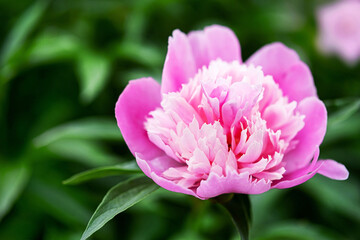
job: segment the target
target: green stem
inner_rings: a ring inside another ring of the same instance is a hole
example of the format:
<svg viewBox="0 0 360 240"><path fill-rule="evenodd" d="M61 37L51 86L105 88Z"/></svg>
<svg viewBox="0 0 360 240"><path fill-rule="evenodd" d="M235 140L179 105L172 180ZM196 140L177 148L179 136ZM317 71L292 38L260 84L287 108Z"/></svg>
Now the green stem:
<svg viewBox="0 0 360 240"><path fill-rule="evenodd" d="M250 201L248 195L242 194L225 194L227 195L222 195L214 199L214 201L220 204L225 207L225 208L231 216L233 221L236 226L239 233L241 237L241 240L249 240L249 232L251 220L251 210Z"/></svg>

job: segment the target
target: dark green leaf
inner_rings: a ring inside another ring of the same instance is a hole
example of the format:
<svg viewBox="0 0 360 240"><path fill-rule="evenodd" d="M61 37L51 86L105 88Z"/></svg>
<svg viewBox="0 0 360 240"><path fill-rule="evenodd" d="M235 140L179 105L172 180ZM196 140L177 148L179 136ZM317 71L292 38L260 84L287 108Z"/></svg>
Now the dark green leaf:
<svg viewBox="0 0 360 240"><path fill-rule="evenodd" d="M104 87L108 79L110 73L110 69L111 65L110 60L106 56L89 51L87 51L82 54L78 60L78 73L80 78L81 94L81 100L86 103L91 102L100 92Z"/></svg>
<svg viewBox="0 0 360 240"><path fill-rule="evenodd" d="M94 213L89 222L83 234L81 239L84 240L91 236L95 232L98 230L114 217L118 214L124 211L138 202L142 200L157 189L160 188L152 180L147 177L141 177L137 178L134 178L124 182L122 182L110 189Z"/></svg>
<svg viewBox="0 0 360 240"><path fill-rule="evenodd" d="M74 36L67 34L59 32L52 31L48 31L43 33L39 36L31 43L26 52L27 52L28 62L31 64L38 64L52 62L65 59L73 59L78 55L82 48L81 42Z"/></svg>
<svg viewBox="0 0 360 240"><path fill-rule="evenodd" d="M9 34L6 39L0 55L0 63L1 65L5 64L22 45L29 34L33 30L40 18L43 14L46 8L48 1L39 0L34 3L17 21Z"/></svg>
<svg viewBox="0 0 360 240"><path fill-rule="evenodd" d="M317 200L322 204L320 205L336 211L349 217L360 223L360 208L359 204L360 200L360 192L358 184L350 184L348 179L346 184L346 182L342 182L332 181L328 179L318 175L300 186Z"/></svg>
<svg viewBox="0 0 360 240"><path fill-rule="evenodd" d="M356 114L346 120L340 124L334 124L328 127L322 146L333 143L339 141L343 140L341 139L352 138L357 139L359 135L360 131L360 123L359 125L360 119L360 114Z"/></svg>
<svg viewBox="0 0 360 240"><path fill-rule="evenodd" d="M110 165L118 163L121 159L117 156L107 151L103 146L96 142L82 139L64 139L54 142L47 147L53 152L65 158L86 164L86 165L94 167L98 167L106 165Z"/></svg>
<svg viewBox="0 0 360 240"><path fill-rule="evenodd" d="M328 127L330 128L345 121L346 120L356 113L360 108L360 99L357 99L350 102L345 105L344 105L339 99L337 104L339 104L343 107L340 110L330 116L328 120Z"/></svg>
<svg viewBox="0 0 360 240"><path fill-rule="evenodd" d="M143 44L139 44L132 42L122 42L122 43L116 46L115 51L118 57L124 58L130 60L140 63L146 66L153 67L160 67L163 62L163 57L160 50L152 46L146 46Z"/></svg>
<svg viewBox="0 0 360 240"><path fill-rule="evenodd" d="M63 182L65 184L71 184L69 185L77 184L90 180L100 178L117 175L142 173L142 172L137 166L136 162L125 162L127 163L120 164L113 166L102 167L93 169L83 172L77 174L68 179Z"/></svg>
<svg viewBox="0 0 360 240"><path fill-rule="evenodd" d="M314 225L304 223L300 222L288 222L284 223L279 223L271 225L266 229L261 232L259 237L255 238L257 240L277 240L281 239L292 240L333 240L340 239L339 236L333 236L330 229L323 229Z"/></svg>
<svg viewBox="0 0 360 240"><path fill-rule="evenodd" d="M101 118L87 118L64 124L56 127L49 130L37 137L34 141L36 146L41 147L48 145L60 139L73 138L93 140L98 140L102 139L107 140L121 140L122 136L116 124L115 119Z"/></svg>
<svg viewBox="0 0 360 240"><path fill-rule="evenodd" d="M0 221L13 205L16 199L22 191L29 178L29 170L27 166L23 164L11 164L13 165L1 166L0 169Z"/></svg>
<svg viewBox="0 0 360 240"><path fill-rule="evenodd" d="M55 218L66 224L73 225L75 224L80 225L86 224L87 219L91 216L91 212L82 205L74 196L71 192L66 192L63 185L57 185L49 181L49 182L43 179L38 180L33 180L29 186L29 193L38 206L43 209L49 214Z"/></svg>

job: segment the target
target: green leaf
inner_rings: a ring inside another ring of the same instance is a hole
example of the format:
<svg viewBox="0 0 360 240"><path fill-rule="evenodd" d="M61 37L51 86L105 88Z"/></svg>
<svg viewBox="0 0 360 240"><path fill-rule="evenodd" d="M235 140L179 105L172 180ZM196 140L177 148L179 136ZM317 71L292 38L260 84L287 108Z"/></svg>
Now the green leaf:
<svg viewBox="0 0 360 240"><path fill-rule="evenodd" d="M77 68L80 79L81 92L80 95L81 100L85 103L91 102L101 91L105 86L107 80L110 73L111 62L110 62L109 58L97 53L89 51L87 51L82 54L78 60L78 68Z"/></svg>
<svg viewBox="0 0 360 240"><path fill-rule="evenodd" d="M279 212L274 212L273 209L280 204L285 194L289 191L286 189L273 189L270 191L268 191L261 194L250 195L251 204L252 208L252 218L253 220L251 228L252 230L252 236L258 235L274 218Z"/></svg>
<svg viewBox="0 0 360 240"><path fill-rule="evenodd" d="M92 140L122 140L122 136L118 128L114 119L102 118L87 118L64 124L51 129L42 134L36 138L35 138L34 142L37 147L41 147L46 146L56 141L63 139L72 138Z"/></svg>
<svg viewBox="0 0 360 240"><path fill-rule="evenodd" d="M323 176L318 176L311 179L305 183L301 185L301 189L302 188L317 200L320 202L321 206L323 206L338 212L339 213L347 216L360 223L360 208L359 204L360 200L360 193L358 184L354 181L352 185L351 179L347 180L347 183L343 182L331 181Z"/></svg>
<svg viewBox="0 0 360 240"><path fill-rule="evenodd" d="M82 139L63 139L53 143L48 146L49 150L63 157L80 162L93 167L98 167L106 165L110 165L118 163L121 159L117 156L108 152L103 146L96 142Z"/></svg>
<svg viewBox="0 0 360 240"><path fill-rule="evenodd" d="M33 4L30 8L26 10L22 16L18 19L9 35L8 35L6 39L0 55L0 64L3 65L21 48L25 40L29 34L34 28L41 17L45 11L48 3L48 1L41 1L39 0Z"/></svg>
<svg viewBox="0 0 360 240"><path fill-rule="evenodd" d="M328 122L328 127L330 128L343 122L348 119L357 112L360 108L360 99L356 99L348 103L348 101L342 100L344 101L339 100L335 101L334 105L339 105L343 107L338 111L330 116Z"/></svg>
<svg viewBox="0 0 360 240"><path fill-rule="evenodd" d="M81 183L90 180L100 178L117 175L131 174L135 174L142 173L142 172L137 166L136 162L132 161L134 162L128 162L121 164L120 164L113 166L109 166L97 168L86 171L79 173L64 181L63 183L66 184L72 185Z"/></svg>
<svg viewBox="0 0 360 240"><path fill-rule="evenodd" d="M337 142L342 141L342 139L346 139L351 138L357 140L359 135L360 129L360 114L356 114L349 118L340 124L332 124L332 126L328 128L323 142L322 145L323 146Z"/></svg>
<svg viewBox="0 0 360 240"><path fill-rule="evenodd" d="M117 56L118 57L126 59L151 67L160 67L164 60L160 50L156 48L153 46L146 46L146 45L133 42L123 42L115 46L115 52Z"/></svg>
<svg viewBox="0 0 360 240"><path fill-rule="evenodd" d="M47 227L45 235L43 238L45 240L79 240L81 236L81 231L64 231L64 229L60 229L55 227Z"/></svg>
<svg viewBox="0 0 360 240"><path fill-rule="evenodd" d="M91 213L80 201L78 201L74 192L68 191L59 182L55 183L50 179L46 178L47 179L32 179L27 192L28 196L30 196L35 203L37 208L43 209L43 211L65 224L72 226L75 224L79 226L86 224L87 219L90 217Z"/></svg>
<svg viewBox="0 0 360 240"><path fill-rule="evenodd" d="M249 232L251 221L251 208L250 203L249 196L245 194L225 194L215 198L214 200L224 206L228 212L231 216L233 221L237 228L242 240L249 240Z"/></svg>
<svg viewBox="0 0 360 240"><path fill-rule="evenodd" d="M330 229L323 229L315 225L308 224L301 222L288 222L284 223L276 223L268 226L268 228L262 230L259 237L255 238L257 240L278 240L282 239L291 240L331 240L340 239L340 236L334 236Z"/></svg>
<svg viewBox="0 0 360 240"><path fill-rule="evenodd" d="M138 178L134 178L124 182L118 184L109 190L91 218L83 234L81 239L84 240L91 236L95 232L98 230L114 217L140 201L159 188L150 178L146 177L140 177Z"/></svg>
<svg viewBox="0 0 360 240"><path fill-rule="evenodd" d="M72 35L60 32L48 31L44 32L33 41L29 46L26 52L27 52L28 63L33 64L38 64L52 62L65 59L71 59L75 58L79 54L82 49L82 44L79 39Z"/></svg>
<svg viewBox="0 0 360 240"><path fill-rule="evenodd" d="M1 166L0 171L0 221L10 209L14 203L16 199L20 194L23 190L29 178L29 170L27 166L23 164L11 164L13 165Z"/></svg>

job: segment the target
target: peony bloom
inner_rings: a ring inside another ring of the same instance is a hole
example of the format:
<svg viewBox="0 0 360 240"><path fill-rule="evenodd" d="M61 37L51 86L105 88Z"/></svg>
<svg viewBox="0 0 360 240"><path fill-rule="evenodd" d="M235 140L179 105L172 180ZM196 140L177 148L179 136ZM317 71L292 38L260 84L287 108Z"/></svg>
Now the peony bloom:
<svg viewBox="0 0 360 240"><path fill-rule="evenodd" d="M320 144L325 134L327 121L326 109L322 101L318 99L310 70L299 58L296 52L279 43L273 43L262 48L243 64L241 59L239 43L234 33L228 28L214 25L206 28L202 31L194 31L186 35L177 29L169 39L168 51L164 66L161 86L151 78L144 78L131 81L119 97L115 110L118 124L126 142L142 171L159 185L168 190L192 195L201 199L206 199L227 193L260 194L272 188L287 188L303 183L317 173L339 180L347 178L348 172L344 166L332 160L318 160Z"/></svg>
<svg viewBox="0 0 360 240"><path fill-rule="evenodd" d="M320 9L317 14L320 31L319 39L318 43L320 48L325 52L338 54L346 61L350 64L354 64L360 57L360 0L344 0L324 6Z"/></svg>

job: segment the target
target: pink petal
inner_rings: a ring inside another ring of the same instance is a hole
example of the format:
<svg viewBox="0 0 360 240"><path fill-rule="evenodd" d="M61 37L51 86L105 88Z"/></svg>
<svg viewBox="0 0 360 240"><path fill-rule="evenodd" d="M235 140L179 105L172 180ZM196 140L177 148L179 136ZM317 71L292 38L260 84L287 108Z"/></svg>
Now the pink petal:
<svg viewBox="0 0 360 240"><path fill-rule="evenodd" d="M172 167L176 168L182 166L178 162L165 155L160 156L156 158L150 159L146 159L145 155L137 154L135 155L137 163L143 172L149 177L157 184L162 187L170 191L182 193L192 195L199 198L195 193L195 192L187 188L182 187L182 186L177 184L173 181L166 179L161 176L164 171Z"/></svg>
<svg viewBox="0 0 360 240"><path fill-rule="evenodd" d="M302 168L308 164L313 156L315 151L322 141L324 137L326 131L327 119L327 114L325 106L322 101L315 97L308 97L300 102L297 109L301 115L305 115L304 121L305 125L294 138L294 141L298 141L298 142L295 148L289 152L285 154L283 161L286 162L285 169L289 172Z"/></svg>
<svg viewBox="0 0 360 240"><path fill-rule="evenodd" d="M231 193L255 194L259 194L268 191L270 188L270 182L271 181L267 182L263 179L256 182L252 180L248 173L241 173L239 174L234 171L227 173L226 177L217 175L218 174L211 172L207 180L201 182L199 187L198 187L196 192L199 197L206 199L211 198L222 194Z"/></svg>
<svg viewBox="0 0 360 240"><path fill-rule="evenodd" d="M241 52L239 43L237 38L233 31L226 27L216 25L205 27L204 31L194 31L189 33L189 40L192 47L193 55L198 69L204 66L208 66L211 60L215 60L219 58L224 61L229 62L236 60L241 61Z"/></svg>
<svg viewBox="0 0 360 240"><path fill-rule="evenodd" d="M131 81L129 83L120 96L116 104L115 111L117 122L125 141L133 155L135 156L135 153L140 153L149 158L161 155L163 152L150 141L144 126L145 119L149 112L160 106L161 97L160 86L156 81L151 78L144 78Z"/></svg>
<svg viewBox="0 0 360 240"><path fill-rule="evenodd" d="M345 180L348 178L349 174L349 173L345 166L333 160L322 160L319 162L323 162L323 163L318 171L318 173L323 175L329 178L337 180Z"/></svg>
<svg viewBox="0 0 360 240"><path fill-rule="evenodd" d="M272 43L261 48L248 59L246 63L249 64L253 64L256 66L262 66L262 69L265 75L271 75L276 83L278 83L284 94L288 97L290 101L295 100L299 101L300 100L310 96L316 96L316 90L311 73L307 65L302 62L296 52L281 43Z"/></svg>
<svg viewBox="0 0 360 240"><path fill-rule="evenodd" d="M317 145L316 148L312 162L306 166L293 172L284 174L282 179L277 181L273 181L272 187L270 188L275 188L279 189L288 188L298 185L308 180L314 176L318 171L323 163L323 161L317 161L319 156L319 149Z"/></svg>
<svg viewBox="0 0 360 240"><path fill-rule="evenodd" d="M222 26L214 25L205 28L204 31L198 31L190 32L188 36L178 30L173 31L173 37L169 37L169 43L168 50L163 70L162 81L162 92L164 93L177 91L181 88L181 84L187 83L198 71L203 66L208 66L211 61L219 58L225 61L232 61L237 60L241 63L240 46L235 34L228 28Z"/></svg>
<svg viewBox="0 0 360 240"><path fill-rule="evenodd" d="M179 30L175 30L172 37L169 38L168 50L164 65L162 77L162 81L161 92L165 93L177 91L181 88L181 84L184 84L188 82L190 78L194 77L197 71L197 70L191 47L188 39L186 35Z"/></svg>
<svg viewBox="0 0 360 240"><path fill-rule="evenodd" d="M317 96L316 89L311 72L308 66L304 62L299 61L290 67L287 72L285 76L281 79L281 83L278 82L284 94L288 97L290 101L294 100L296 101L300 101L306 97Z"/></svg>

